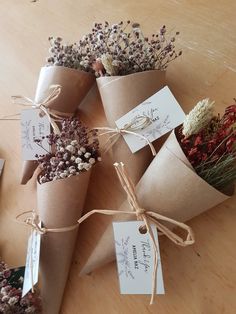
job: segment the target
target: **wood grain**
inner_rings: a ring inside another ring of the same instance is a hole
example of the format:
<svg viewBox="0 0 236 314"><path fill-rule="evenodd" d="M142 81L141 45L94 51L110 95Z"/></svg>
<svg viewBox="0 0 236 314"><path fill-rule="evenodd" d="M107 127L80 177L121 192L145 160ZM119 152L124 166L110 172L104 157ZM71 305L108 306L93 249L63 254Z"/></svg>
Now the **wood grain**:
<svg viewBox="0 0 236 314"><path fill-rule="evenodd" d="M19 94L33 97L40 67L44 62L48 46L47 39L49 35L59 35L70 42L78 39L89 30L93 22L108 20L112 22L129 19L140 22L147 34L153 32L163 24L181 32L179 44L183 49L183 56L168 68L167 83L186 112L202 97L210 97L216 100L216 107L220 112L235 98L236 76L236 21L235 16L236 2L232 0L197 0L148 0L144 1L124 0L96 0L86 1L60 0L41 0L34 2L27 0L0 0L0 116L18 113L20 108L11 104L10 95ZM115 263L111 264L83 278L78 277L80 264L85 262L103 231L105 221L98 216L92 218L81 226L77 245L61 313L66 314L101 314L155 313L168 314L178 313L185 314L234 314L236 310L236 252L235 248L236 238L236 212L235 208L236 197L194 219L190 223L196 234L196 246L184 249L176 247L166 239L161 239L161 251L166 291L166 296L156 297L156 305L149 306L149 296L120 296ZM0 255L12 266L24 264L28 230L15 222L14 218L19 211L32 209L35 205L35 185L33 181L28 186L19 186L19 180L21 165L20 142L20 121L0 121L0 156L7 160L0 184ZM110 162L110 155L95 169L91 181L86 203L86 210L97 208L117 208L123 195ZM81 115L91 125L106 125L104 114L96 87L94 87L81 107Z"/></svg>

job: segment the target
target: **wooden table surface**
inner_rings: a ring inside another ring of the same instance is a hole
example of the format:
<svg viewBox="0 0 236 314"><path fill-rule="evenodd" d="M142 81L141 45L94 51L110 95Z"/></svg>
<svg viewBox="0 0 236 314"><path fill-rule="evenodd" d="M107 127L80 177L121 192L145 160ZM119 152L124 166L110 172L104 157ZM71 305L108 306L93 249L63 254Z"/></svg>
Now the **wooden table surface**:
<svg viewBox="0 0 236 314"><path fill-rule="evenodd" d="M181 32L179 44L183 49L183 56L168 68L167 83L186 112L193 107L196 101L204 97L210 97L216 101L217 110L222 112L224 107L230 104L235 95L236 79L236 2L232 0L196 0L147 0L143 1L125 0L94 0L88 1L76 0L41 0L37 1L23 0L0 0L0 116L19 112L19 108L11 104L10 95L19 94L33 97L40 68L44 63L48 47L47 39L49 35L60 35L69 42L79 39L84 33L89 31L93 22L101 22L105 20L112 22L129 19L140 22L146 34L151 33L164 24ZM196 218L189 222L196 234L196 245L184 249L176 247L166 239L161 241L161 252L166 292L164 296L156 297L156 304L149 307L149 296L120 296L115 263L111 264L83 278L79 277L79 267L87 259L109 220L96 216L84 223L80 229L76 250L64 299L61 313L66 314L117 314L139 313L182 314L231 314L236 313L236 248L236 219L235 196L230 200ZM35 183L32 182L26 186L19 186L21 167L20 138L20 121L0 121L0 157L7 160L0 184L0 256L12 266L24 264L28 230L14 221L14 217L21 211L33 209L36 202ZM111 170L109 155L94 171L88 193L85 209L102 208L117 208L124 195L115 177L115 172ZM81 115L91 125L106 125L103 111L96 87L95 86L81 107Z"/></svg>

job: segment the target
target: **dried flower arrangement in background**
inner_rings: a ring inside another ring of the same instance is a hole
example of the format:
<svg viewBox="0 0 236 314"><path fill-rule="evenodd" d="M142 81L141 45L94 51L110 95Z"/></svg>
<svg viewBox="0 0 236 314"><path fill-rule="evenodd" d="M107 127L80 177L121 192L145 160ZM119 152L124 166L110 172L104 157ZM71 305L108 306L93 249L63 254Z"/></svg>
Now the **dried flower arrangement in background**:
<svg viewBox="0 0 236 314"><path fill-rule="evenodd" d="M213 110L213 102L210 102L207 98L197 104L196 106L187 116L182 128L179 131L180 144L185 154L199 176L201 177L216 189L221 190L230 185L235 181L236 177L235 151L236 129L236 104L231 105L225 109L225 113L222 117L214 115Z"/></svg>
<svg viewBox="0 0 236 314"><path fill-rule="evenodd" d="M18 314L33 313L37 314L41 313L41 301L38 293L36 291L34 294L30 292L25 296L23 298L21 297L22 293L23 276L24 272L24 267L16 269L9 269L7 265L4 262L0 261L0 313L9 314Z"/></svg>
<svg viewBox="0 0 236 314"><path fill-rule="evenodd" d="M52 152L48 152L42 156L37 156L42 172L39 177L39 182L43 183L69 177L80 174L83 171L87 171L98 161L100 161L99 150L99 143L97 137L97 132L94 130L90 130L86 127L83 124L78 118L71 118L67 119L64 119L62 123L62 129L60 134L51 134L47 137L49 143L52 148ZM41 146L42 139L37 139L36 143Z"/></svg>
<svg viewBox="0 0 236 314"><path fill-rule="evenodd" d="M179 31L172 36L167 36L167 30L165 25L161 27L160 31L154 34L149 38L144 36L139 24L128 21L125 24L122 20L121 22L110 26L108 22L103 23L95 23L91 33L84 36L78 43L70 44L64 44L61 37L50 37L49 40L51 46L49 50L49 56L47 59L47 65L55 65L78 69L90 72L94 71L97 76L103 76L126 75L133 73L157 69L158 70L165 70L172 61L182 54L182 51L176 50L175 45L176 36L179 36Z"/></svg>
<svg viewBox="0 0 236 314"><path fill-rule="evenodd" d="M46 65L50 66L54 65L55 66L62 66L70 68L84 71L89 72L93 72L92 68L91 55L89 52L89 47L75 43L73 44L67 44L63 43L62 37L49 37L50 48L49 49L49 55L46 60Z"/></svg>
<svg viewBox="0 0 236 314"><path fill-rule="evenodd" d="M95 60L93 67L97 76L104 76L125 75L137 72L152 70L164 70L168 67L169 63L183 53L175 50L175 44L176 36L180 35L177 31L175 35L168 38L166 26L162 26L159 32L152 34L151 38L145 37L143 34L139 24L121 21L120 23L111 25L107 22L103 23L96 23L91 33L86 36L79 44L89 46L92 55Z"/></svg>

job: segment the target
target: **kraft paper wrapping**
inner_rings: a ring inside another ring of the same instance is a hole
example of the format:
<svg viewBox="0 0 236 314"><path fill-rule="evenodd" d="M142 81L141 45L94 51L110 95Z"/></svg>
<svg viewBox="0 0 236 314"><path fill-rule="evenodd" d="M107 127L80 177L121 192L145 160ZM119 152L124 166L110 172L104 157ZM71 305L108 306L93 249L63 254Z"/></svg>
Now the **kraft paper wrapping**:
<svg viewBox="0 0 236 314"><path fill-rule="evenodd" d="M49 108L60 112L73 114L77 110L78 106L82 101L95 81L95 79L93 75L84 71L81 71L61 66L50 66L46 67L42 67L40 73L37 86L35 98L35 102L38 103L42 102L48 94L50 85L59 85L62 87L61 92L57 98L49 104ZM36 161L24 161L22 175L21 180L21 184L25 184L29 181L38 165Z"/></svg>
<svg viewBox="0 0 236 314"><path fill-rule="evenodd" d="M136 193L141 207L147 210L153 211L181 222L185 222L228 199L229 197L214 188L196 174L183 152L179 144L173 131L157 155L153 160L136 186ZM98 268L115 259L115 249L112 222L107 228L88 261L86 267L82 269L81 275L88 273L97 268ZM124 221L133 220L135 216L123 215L112 216L112 221ZM120 211L125 210L130 210L130 206L126 200L119 209Z"/></svg>
<svg viewBox="0 0 236 314"><path fill-rule="evenodd" d="M42 234L40 261L40 287L44 314L58 314L59 312L63 296L64 289L66 285L77 235L78 228L72 231L56 233L49 232L43 235ZM40 219L46 228L60 228L75 225L77 221L81 216L86 195L91 171L86 171L79 175L64 179L37 185L37 198L38 212Z"/></svg>
<svg viewBox="0 0 236 314"><path fill-rule="evenodd" d="M120 118L148 98L165 86L165 72L156 70L148 71L136 73L125 76L101 77L97 79L97 83L109 127L116 127L115 121ZM139 180L152 159L152 155L149 147L146 147L139 151L133 154L122 137L113 146L113 157L114 161L124 161L129 171L129 174L135 185Z"/></svg>

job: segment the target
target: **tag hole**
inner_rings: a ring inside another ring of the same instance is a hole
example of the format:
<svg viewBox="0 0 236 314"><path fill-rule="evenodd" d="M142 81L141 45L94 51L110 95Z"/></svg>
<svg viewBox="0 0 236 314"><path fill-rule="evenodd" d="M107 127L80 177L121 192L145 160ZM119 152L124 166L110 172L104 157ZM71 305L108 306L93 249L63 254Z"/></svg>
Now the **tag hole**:
<svg viewBox="0 0 236 314"><path fill-rule="evenodd" d="M139 227L139 232L142 234L146 234L147 233L147 229L145 225Z"/></svg>

